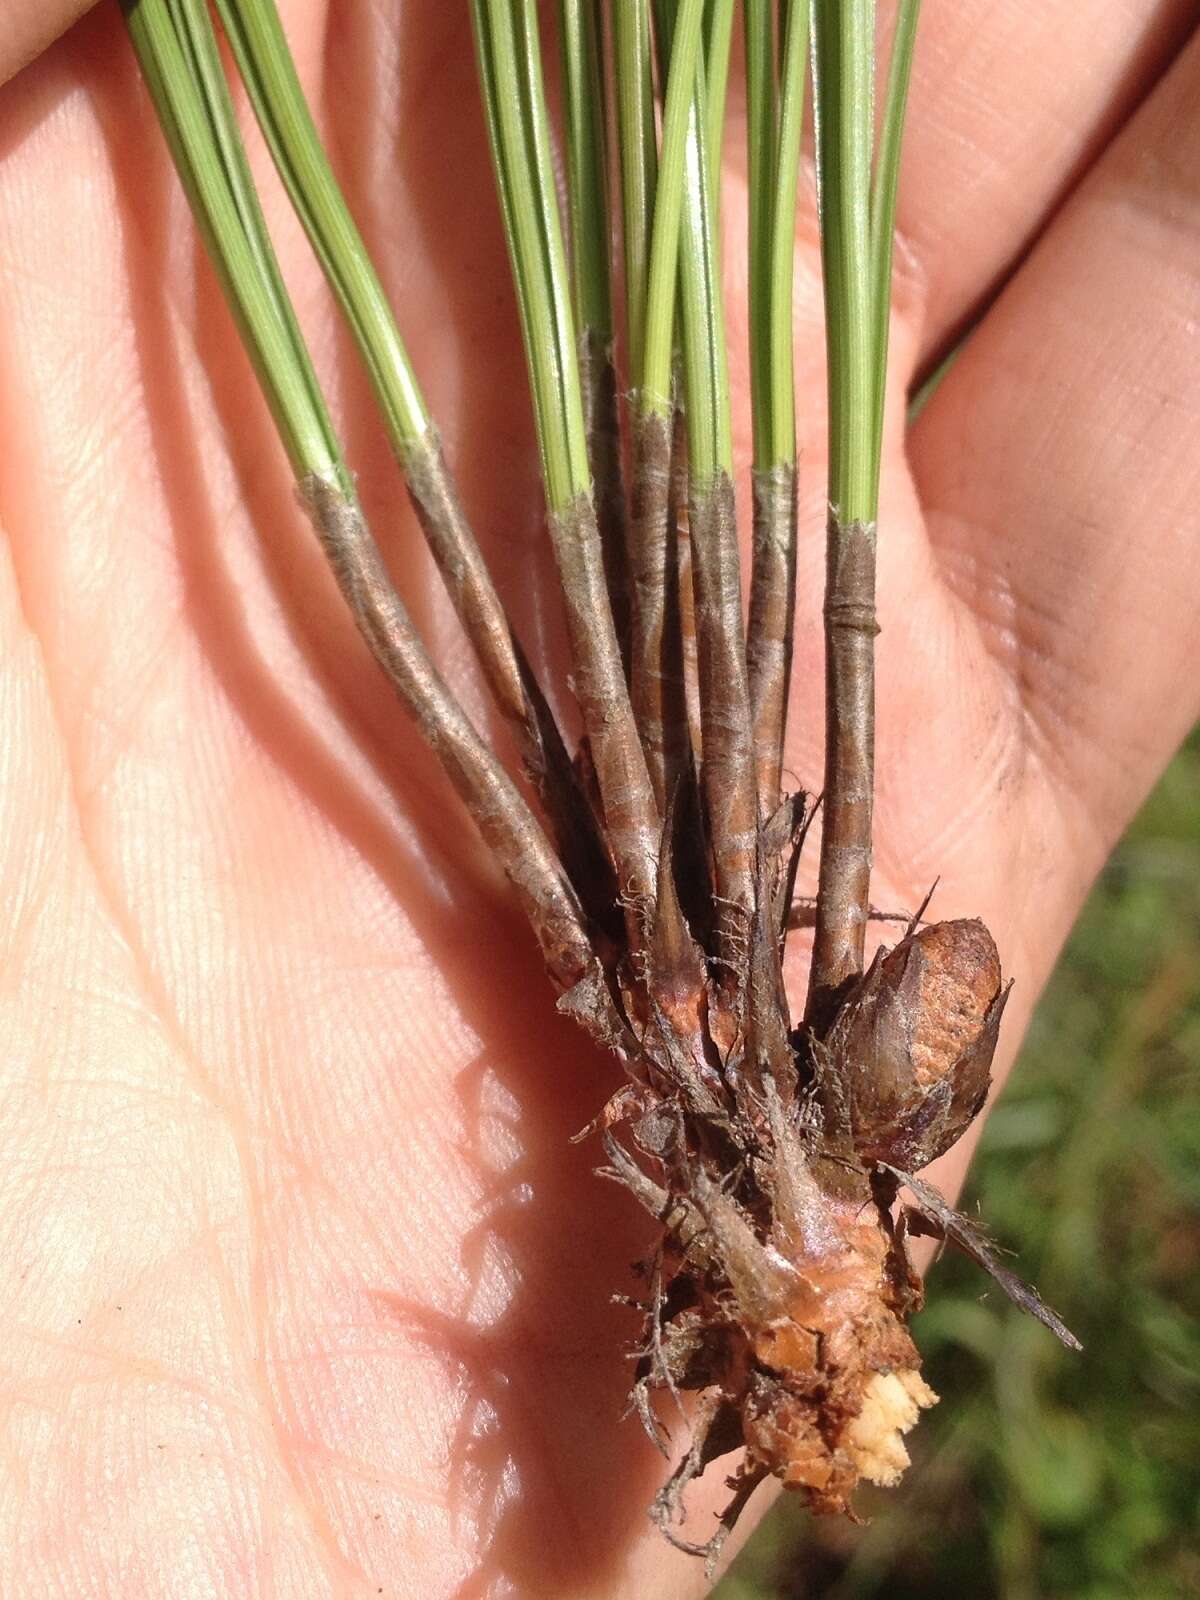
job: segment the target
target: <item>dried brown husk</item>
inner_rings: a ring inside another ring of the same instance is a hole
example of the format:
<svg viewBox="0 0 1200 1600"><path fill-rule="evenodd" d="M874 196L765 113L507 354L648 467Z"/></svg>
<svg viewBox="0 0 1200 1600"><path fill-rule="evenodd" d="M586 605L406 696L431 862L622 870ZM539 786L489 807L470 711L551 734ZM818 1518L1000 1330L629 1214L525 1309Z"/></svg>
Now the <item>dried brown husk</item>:
<svg viewBox="0 0 1200 1600"><path fill-rule="evenodd" d="M990 1084L990 1070L1007 993L1002 982L999 955L990 933L978 919L937 923L908 933L893 949L883 947L843 1005L818 1051L817 1088L829 1133L862 1158L918 1171L952 1147L983 1107Z"/></svg>
<svg viewBox="0 0 1200 1600"><path fill-rule="evenodd" d="M701 1552L712 1560L759 1481L773 1475L817 1511L851 1514L859 1481L893 1482L907 1462L901 1435L932 1400L906 1324L921 1295L906 1249L908 1233L932 1233L967 1251L1016 1300L1069 1342L1061 1322L1002 1265L988 1241L914 1173L958 1140L982 1106L1006 994L994 941L977 920L914 925L863 974L844 983L826 1024L792 1026L781 964L795 863L812 811L795 796L761 819L756 783L764 752L754 739L738 591L732 485L725 479L694 495L689 509L703 729L698 751L679 720L682 755L671 794L658 806L607 600L599 534L590 501L550 519L571 620L574 686L586 733L570 779L580 794L592 794L626 914L623 923L586 906L537 821L454 701L422 649L352 499L318 479L304 485L305 501L358 627L425 733L512 881L560 991L559 1007L622 1063L627 1082L596 1120L609 1155L606 1169L659 1223L660 1239L644 1270L647 1287L631 1403L657 1446L665 1444L658 1400L691 1391L696 1407L691 1440L652 1509L671 1539L691 1482L712 1461L741 1450L727 1509Z"/></svg>
<svg viewBox="0 0 1200 1600"><path fill-rule="evenodd" d="M908 1232L938 1233L965 1249L1019 1302L1071 1344L1062 1322L1004 1267L979 1233L886 1152L914 1151L918 1167L960 1137L980 1107L1005 996L993 941L978 921L936 923L910 933L878 958L823 1040L790 1029L776 963L777 933L768 918L758 918L748 967L767 973L760 1012L776 1016L758 1040L738 1023L664 880L659 887L659 932L652 965L655 1021L626 1063L638 1091L616 1096L606 1117L607 1175L620 1181L662 1226L661 1243L644 1270L648 1288L632 1405L660 1448L665 1430L654 1397L692 1391L698 1398L691 1443L655 1503L654 1515L672 1539L689 1484L712 1460L741 1449L730 1503L710 1542L696 1548L712 1560L758 1481L773 1475L817 1511L852 1514L859 1481L893 1483L908 1462L901 1436L933 1400L906 1324L922 1296L905 1244ZM829 1093L829 1079L854 1056L848 1098ZM759 837L764 861L781 859L778 825ZM916 1201L897 1215L895 1198L903 1183Z"/></svg>
<svg viewBox="0 0 1200 1600"><path fill-rule="evenodd" d="M449 694L416 638L355 504L337 487L313 480L303 494L338 582L361 631L435 749L510 878L540 942L563 1010L622 1063L627 1082L596 1120L609 1157L606 1168L658 1222L661 1236L644 1270L647 1287L631 1403L657 1446L665 1443L659 1398L696 1395L691 1441L652 1509L672 1539L690 1483L713 1460L741 1450L728 1504L710 1541L696 1548L712 1560L759 1481L773 1475L817 1511L851 1513L859 1481L892 1482L907 1462L901 1435L931 1401L906 1324L921 1295L905 1246L909 1232L933 1233L967 1251L1020 1303L1069 1341L1061 1322L1003 1266L984 1237L914 1173L960 1138L984 1101L1005 995L995 943L977 920L914 925L843 990L827 1026L792 1025L781 970L795 860L812 812L795 796L761 821L737 583L731 484L691 497L690 522L704 726L702 752L688 739L672 796L658 808L607 605L596 517L583 501L551 521L571 614L575 686L587 735L572 776L597 799L606 850L624 885L625 927L589 913L532 814ZM913 1199L897 1211L901 1185Z"/></svg>
<svg viewBox="0 0 1200 1600"><path fill-rule="evenodd" d="M932 1400L906 1325L922 1294L907 1254L906 1235L923 1232L961 1248L1068 1345L1075 1343L1059 1319L1000 1262L989 1240L916 1173L960 1138L983 1105L1006 993L992 936L976 920L914 926L863 973L873 810L875 524L830 513L827 530L825 795L814 948L805 1018L794 1027L781 971L796 859L813 811L781 790L795 574L795 477L790 467L758 478L750 629L744 636L734 489L728 474L688 474L680 405L632 409L632 512L626 563L616 376L607 342L586 333L579 351L585 429L594 485L548 513L571 647L569 681L583 729L570 755L504 614L431 430L404 451L408 482L431 548L497 705L513 730L547 826L476 730L423 649L341 468L303 477L299 492L353 620L503 868L538 942L562 1011L619 1060L627 1080L595 1119L613 1177L656 1219L631 1404L661 1447L660 1397L695 1395L691 1438L652 1511L671 1538L690 1483L709 1463L740 1449L730 1500L708 1544L687 1546L713 1558L759 1481L773 1475L819 1511L850 1513L858 1481L891 1482L906 1463L901 1435Z"/></svg>
<svg viewBox="0 0 1200 1600"><path fill-rule="evenodd" d="M792 663L796 587L797 477L795 462L782 462L769 469L755 471L752 476L753 514L752 572L747 642L747 661L755 736L757 779L760 808L765 816L773 812L782 798L783 751Z"/></svg>

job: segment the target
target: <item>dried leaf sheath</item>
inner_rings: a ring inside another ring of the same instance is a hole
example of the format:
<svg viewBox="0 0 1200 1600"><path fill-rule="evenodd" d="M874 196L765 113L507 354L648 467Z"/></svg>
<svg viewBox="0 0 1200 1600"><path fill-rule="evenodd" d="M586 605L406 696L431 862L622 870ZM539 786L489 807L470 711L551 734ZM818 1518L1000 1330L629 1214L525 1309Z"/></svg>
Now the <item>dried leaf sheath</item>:
<svg viewBox="0 0 1200 1600"><path fill-rule="evenodd" d="M741 992L756 898L755 885L758 842L758 809L754 773L754 748L747 675L733 483L722 473L710 486L693 482L689 504L703 746L702 780L714 866L713 877L719 950L727 981L735 992Z"/></svg>
<svg viewBox="0 0 1200 1600"><path fill-rule="evenodd" d="M633 577L631 697L657 802L664 815L680 771L687 736L681 641L678 619L678 572L674 532L669 518L672 456L670 419L657 411L636 414L633 421L634 470L631 551Z"/></svg>
<svg viewBox="0 0 1200 1600"><path fill-rule="evenodd" d="M607 588L594 508L589 498L580 496L564 510L550 510L548 520L558 564L572 654L572 688L581 714L603 807L605 832L618 876L620 895L631 909L634 925L652 905L659 840L658 813L626 683L612 617L607 604Z"/></svg>
<svg viewBox="0 0 1200 1600"><path fill-rule="evenodd" d="M796 590L797 474L793 341L793 297L796 217L809 25L808 0L787 0L776 9L769 0L744 0L747 139L749 323L753 449L751 484L753 499L752 577L747 639L760 809L765 820L782 799L782 765L791 669Z"/></svg>
<svg viewBox="0 0 1200 1600"><path fill-rule="evenodd" d="M403 463L408 491L454 608L474 646L486 679L500 712L518 734L524 760L537 772L546 765L545 732L546 706L540 690L533 684L481 552L468 525L456 487L445 460L439 438L431 429L416 446L407 449Z"/></svg>
<svg viewBox="0 0 1200 1600"><path fill-rule="evenodd" d="M747 655L760 815L770 817L782 798L783 753L792 663L796 581L797 474L794 462L786 462L752 474L753 510L752 576L747 641Z"/></svg>
<svg viewBox="0 0 1200 1600"><path fill-rule="evenodd" d="M628 666L630 654L631 610L629 562L629 535L623 479L618 404L618 385L611 337L592 328L585 329L580 342L580 372L589 460L593 470L596 513L600 533L610 608L623 662Z"/></svg>
<svg viewBox="0 0 1200 1600"><path fill-rule="evenodd" d="M390 305L321 143L290 55L274 0L218 0L218 9L261 128L281 178L353 334L433 556L498 707L515 734L525 770L538 793L569 874L593 912L612 898L611 873L586 801L577 784L560 733L515 638L464 511Z"/></svg>
<svg viewBox="0 0 1200 1600"><path fill-rule="evenodd" d="M875 524L861 521L845 522L831 511L827 534L827 563L824 617L826 648L826 752L819 899L806 1021L819 1032L829 1024L848 986L862 970L870 880L874 766L874 649L878 627L875 608Z"/></svg>
<svg viewBox="0 0 1200 1600"><path fill-rule="evenodd" d="M569 223L572 301L578 338L579 375L588 458L592 472L597 520L601 535L611 610L624 662L629 663L629 590L626 519L620 443L611 282L611 238L608 201L608 122L606 104L603 13L596 0L559 0L558 13Z"/></svg>
<svg viewBox="0 0 1200 1600"><path fill-rule="evenodd" d="M536 9L529 0L472 0L472 19L494 165L509 244L539 432L550 529L565 605L574 687L603 810L607 836L633 949L641 948L643 915L653 905L657 851L661 824L631 704L607 588L603 550L593 502L576 334L573 324L541 68Z"/></svg>
<svg viewBox="0 0 1200 1600"><path fill-rule="evenodd" d="M758 815L732 471L732 429L716 222L716 197L706 131L722 119L710 117L702 52L693 60L683 49L697 13L686 5L661 7L666 37L660 42L668 59L668 117L677 91L688 97L675 103L682 127L682 211L679 236L679 318L683 376L682 405L687 424L688 516L691 544L691 579L697 644L702 755L700 771L713 871L713 905L721 983L733 999L733 1015L740 1024L755 907Z"/></svg>
<svg viewBox="0 0 1200 1600"><path fill-rule="evenodd" d="M671 474L669 500L669 536L674 538L677 558L674 570L678 587L679 620L687 734L683 742L688 743L696 762L703 760L703 740L700 711L698 650L690 527L688 517L689 470L686 423L681 406L677 404L673 410L671 442Z"/></svg>
<svg viewBox="0 0 1200 1600"><path fill-rule="evenodd" d="M335 578L361 634L434 751L510 881L538 939L550 976L565 991L592 973L597 963L578 900L540 827L491 750L481 740L430 661L392 584L358 506L340 487L314 475L302 481L298 488Z"/></svg>
<svg viewBox="0 0 1200 1600"><path fill-rule="evenodd" d="M525 770L542 803L567 874L592 917L602 917L616 894L612 869L590 805L579 784L554 716L513 632L465 513L435 430L429 429L419 442L405 450L403 463L407 486L427 540L459 619L473 646L497 706L513 730Z"/></svg>

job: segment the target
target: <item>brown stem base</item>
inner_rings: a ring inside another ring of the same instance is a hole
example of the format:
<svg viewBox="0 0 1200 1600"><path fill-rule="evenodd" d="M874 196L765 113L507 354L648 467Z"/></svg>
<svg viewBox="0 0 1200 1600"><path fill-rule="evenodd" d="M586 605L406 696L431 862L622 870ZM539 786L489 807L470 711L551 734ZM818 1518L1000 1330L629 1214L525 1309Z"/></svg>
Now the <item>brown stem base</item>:
<svg viewBox="0 0 1200 1600"><path fill-rule="evenodd" d="M875 610L876 524L858 521L844 522L833 512L828 523L825 609L826 677L825 773L821 848L814 942L806 1015L807 1026L820 1033L831 1022L841 1000L862 970L871 873L874 768L874 644L878 629Z"/></svg>

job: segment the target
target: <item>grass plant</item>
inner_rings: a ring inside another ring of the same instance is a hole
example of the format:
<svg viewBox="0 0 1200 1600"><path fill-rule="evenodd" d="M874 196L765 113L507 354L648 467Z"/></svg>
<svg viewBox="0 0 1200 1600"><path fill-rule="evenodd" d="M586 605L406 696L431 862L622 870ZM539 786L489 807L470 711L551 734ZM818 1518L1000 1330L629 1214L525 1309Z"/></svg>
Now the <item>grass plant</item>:
<svg viewBox="0 0 1200 1600"><path fill-rule="evenodd" d="M782 976L795 865L814 811L807 796L784 793L783 764L796 592L796 433L790 298L811 18L805 0L745 0L754 523L748 617L743 604L719 214L735 8L731 0L629 0L612 17L586 0L561 0L556 12L563 119L552 120L542 17L535 0L470 0L486 132L515 290L581 738L571 751L519 644L469 526L393 311L325 155L272 0L218 0L217 7L268 148L354 337L427 539L494 700L516 733L537 810L473 726L425 651L369 531L270 243L240 140L205 0L125 0L126 18L161 121L329 566L357 626L510 879L564 1011L620 1061L627 1081L597 1118L609 1168L658 1223L631 1401L652 1440L663 1443L656 1399L696 1391L691 1439L650 1510L667 1538L712 1561L758 1484L774 1474L820 1512L847 1511L860 1480L890 1484L908 1461L900 1437L932 1401L906 1324L919 1299L904 1230L953 1243L1067 1344L1075 1342L1056 1316L1005 1267L981 1231L915 1174L960 1138L982 1106L1006 994L994 941L980 922L913 923L864 973L872 848L876 531L899 151L918 11L901 3L877 135L874 0L814 0L811 52L829 385L825 783L812 967L805 1016L793 1020ZM728 1503L703 1545L679 1537L687 1489L711 1462L740 1448ZM617 269L609 194L614 142L625 241ZM616 345L615 305L624 304L624 358Z"/></svg>

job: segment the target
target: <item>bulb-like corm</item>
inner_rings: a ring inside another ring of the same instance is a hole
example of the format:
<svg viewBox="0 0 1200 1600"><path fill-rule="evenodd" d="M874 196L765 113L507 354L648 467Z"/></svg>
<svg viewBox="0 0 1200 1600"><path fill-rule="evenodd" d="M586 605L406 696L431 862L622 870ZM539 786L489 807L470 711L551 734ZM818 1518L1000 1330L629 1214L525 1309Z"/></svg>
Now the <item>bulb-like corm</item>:
<svg viewBox="0 0 1200 1600"><path fill-rule="evenodd" d="M847 1143L863 1160L887 1162L910 1172L921 1169L955 1143L981 1109L990 1084L990 1069L1006 996L996 944L982 921L960 920L930 925L905 937L892 949L882 949L836 1018L818 1054L818 1094L824 1110L827 1136L836 1143Z"/></svg>

